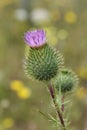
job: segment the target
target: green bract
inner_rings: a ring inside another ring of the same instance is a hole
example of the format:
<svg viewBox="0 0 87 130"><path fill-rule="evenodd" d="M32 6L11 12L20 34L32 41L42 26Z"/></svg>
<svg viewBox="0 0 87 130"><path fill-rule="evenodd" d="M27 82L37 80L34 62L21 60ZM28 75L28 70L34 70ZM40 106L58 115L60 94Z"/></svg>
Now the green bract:
<svg viewBox="0 0 87 130"><path fill-rule="evenodd" d="M57 52L47 44L44 45L44 46L37 48L30 48L29 51L29 55L28 53L25 59L25 70L28 76L35 79L42 80L42 81L44 80L48 81L49 80L55 76L56 76L60 68L62 67L63 63L63 56L58 52Z"/></svg>
<svg viewBox="0 0 87 130"><path fill-rule="evenodd" d="M66 92L72 90L72 88L78 84L78 79L76 75L72 70L64 69L62 70L58 73L58 76L54 79L53 83L57 90L59 91L60 88L61 92Z"/></svg>

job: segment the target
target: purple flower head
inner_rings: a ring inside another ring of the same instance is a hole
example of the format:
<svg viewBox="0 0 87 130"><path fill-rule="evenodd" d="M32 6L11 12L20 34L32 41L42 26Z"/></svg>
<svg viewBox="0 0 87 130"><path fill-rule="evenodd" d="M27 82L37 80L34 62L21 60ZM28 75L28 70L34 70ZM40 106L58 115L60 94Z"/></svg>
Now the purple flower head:
<svg viewBox="0 0 87 130"><path fill-rule="evenodd" d="M35 30L33 31L28 32L30 31L28 31L25 33L24 38L25 43L29 45L29 46L33 48L43 46L45 43L46 45L46 32L43 30Z"/></svg>

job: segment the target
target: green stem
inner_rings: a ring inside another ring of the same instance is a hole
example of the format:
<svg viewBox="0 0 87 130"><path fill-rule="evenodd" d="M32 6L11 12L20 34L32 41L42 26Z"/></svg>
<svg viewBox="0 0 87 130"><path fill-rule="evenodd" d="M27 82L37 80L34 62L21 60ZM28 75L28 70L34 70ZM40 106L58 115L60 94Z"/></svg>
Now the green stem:
<svg viewBox="0 0 87 130"><path fill-rule="evenodd" d="M59 108L58 110L58 105L55 101L54 89L53 88L51 84L50 84L48 88L52 99L53 99L53 101L57 114L60 120L61 124L63 128L63 130L66 130L65 124L63 119L62 114L60 110Z"/></svg>

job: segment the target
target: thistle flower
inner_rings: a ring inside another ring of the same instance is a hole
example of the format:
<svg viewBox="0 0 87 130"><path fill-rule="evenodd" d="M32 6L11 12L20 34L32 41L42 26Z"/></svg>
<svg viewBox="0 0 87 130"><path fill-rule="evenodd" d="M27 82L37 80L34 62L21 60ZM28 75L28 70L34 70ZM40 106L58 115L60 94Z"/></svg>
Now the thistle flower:
<svg viewBox="0 0 87 130"><path fill-rule="evenodd" d="M44 30L36 30L34 31L29 31L31 32L28 31L25 33L24 38L25 43L29 45L29 46L33 48L43 46L45 43L46 45L46 34Z"/></svg>
<svg viewBox="0 0 87 130"><path fill-rule="evenodd" d="M64 92L71 91L75 85L76 86L78 83L78 79L76 74L71 70L67 69L64 69L60 71L58 75L53 82L53 83L57 90L61 89L61 92Z"/></svg>
<svg viewBox="0 0 87 130"><path fill-rule="evenodd" d="M24 40L27 42L30 47L29 52L26 57L25 59L25 63L24 65L25 71L30 78L32 78L40 80L49 80L55 76L60 68L62 67L63 63L63 56L58 52L57 52L47 44L46 43L46 35L44 31L45 30L36 30L38 31L34 31L26 33L25 36Z"/></svg>

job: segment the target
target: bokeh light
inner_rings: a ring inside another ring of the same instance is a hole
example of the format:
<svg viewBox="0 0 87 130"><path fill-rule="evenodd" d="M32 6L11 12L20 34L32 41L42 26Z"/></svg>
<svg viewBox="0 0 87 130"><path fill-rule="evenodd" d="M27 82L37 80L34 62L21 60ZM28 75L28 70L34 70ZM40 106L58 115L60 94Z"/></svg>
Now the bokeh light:
<svg viewBox="0 0 87 130"><path fill-rule="evenodd" d="M69 11L65 13L64 18L64 19L67 23L72 24L76 23L77 19L77 15L73 12L71 11Z"/></svg>

